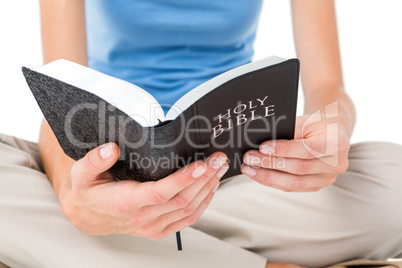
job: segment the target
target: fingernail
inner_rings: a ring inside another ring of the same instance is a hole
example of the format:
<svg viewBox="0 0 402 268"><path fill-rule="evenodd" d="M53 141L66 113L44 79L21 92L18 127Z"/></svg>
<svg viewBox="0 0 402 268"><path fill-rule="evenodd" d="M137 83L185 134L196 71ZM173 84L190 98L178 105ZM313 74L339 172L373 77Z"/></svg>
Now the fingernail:
<svg viewBox="0 0 402 268"><path fill-rule="evenodd" d="M108 143L108 144L103 145L101 149L100 150L100 154L103 159L107 159L111 157L113 154L113 148L112 144Z"/></svg>
<svg viewBox="0 0 402 268"><path fill-rule="evenodd" d="M256 169L249 166L244 166L242 169L243 173L250 176L255 176L257 173Z"/></svg>
<svg viewBox="0 0 402 268"><path fill-rule="evenodd" d="M245 162L250 165L254 165L259 164L261 163L261 159L258 157L254 155L248 154L245 158Z"/></svg>
<svg viewBox="0 0 402 268"><path fill-rule="evenodd" d="M216 192L216 191L218 188L220 184L220 182L217 183L217 184L212 191L212 192Z"/></svg>
<svg viewBox="0 0 402 268"><path fill-rule="evenodd" d="M275 148L271 146L267 145L263 145L262 147L261 145L260 151L261 153L266 154L271 154L275 153Z"/></svg>
<svg viewBox="0 0 402 268"><path fill-rule="evenodd" d="M209 162L211 166L215 169L217 169L221 167L226 163L227 159L227 157L221 156L217 157L215 157L210 159Z"/></svg>
<svg viewBox="0 0 402 268"><path fill-rule="evenodd" d="M207 168L203 166L199 166L201 167L198 167L193 171L192 176L195 178L197 178L204 174L206 172Z"/></svg>
<svg viewBox="0 0 402 268"><path fill-rule="evenodd" d="M219 178L221 178L227 171L229 169L229 165L227 165L223 166L217 173L216 176Z"/></svg>

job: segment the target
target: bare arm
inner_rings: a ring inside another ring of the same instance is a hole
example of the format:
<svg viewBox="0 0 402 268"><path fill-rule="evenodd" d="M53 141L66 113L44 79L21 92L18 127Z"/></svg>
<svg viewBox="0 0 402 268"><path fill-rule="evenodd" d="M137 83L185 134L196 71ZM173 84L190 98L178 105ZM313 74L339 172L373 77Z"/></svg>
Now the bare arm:
<svg viewBox="0 0 402 268"><path fill-rule="evenodd" d="M336 21L335 9L333 0L292 0L292 7L294 36L297 54L301 62L301 75L305 98L305 113L310 114L334 101L339 101L339 112L342 126L350 137L355 123L355 111L354 106L344 89L339 48Z"/></svg>
<svg viewBox="0 0 402 268"><path fill-rule="evenodd" d="M96 148L91 151L82 159L75 161L64 154L47 122L43 120L39 142L39 149L46 172L54 188L63 212L73 225L84 232L96 235L102 235L114 233L124 233L156 239L164 237L195 223L211 201L220 179L227 170L226 156L222 153L215 153L207 162L195 162L179 170L160 181L141 183L130 181L117 182L107 171L119 158L119 148L114 144L107 144ZM44 59L45 63L61 58L71 60L83 65L87 65L84 0L41 0L41 13L43 48Z"/></svg>
<svg viewBox="0 0 402 268"><path fill-rule="evenodd" d="M44 64L61 58L70 60L83 65L87 66L85 19L84 0L60 0L56 1L50 0L40 0L41 20L42 44ZM45 169L49 179L52 183L58 197L61 198L59 194L61 187L71 187L70 180L66 179L66 175L70 174L71 169L75 161L64 154L46 120L43 120L40 132L39 145L39 151L43 161Z"/></svg>
<svg viewBox="0 0 402 268"><path fill-rule="evenodd" d="M335 182L337 175L346 171L348 164L349 141L355 122L355 112L354 105L344 89L343 83L334 4L334 0L292 0L292 10L295 42L297 54L301 62L301 75L305 98L305 115L297 118L294 140L288 140L268 141L263 143L258 151L254 150L246 154L244 160L245 164L242 168L243 173L264 185L286 191L316 191ZM274 163L283 163L278 166Z"/></svg>
<svg viewBox="0 0 402 268"><path fill-rule="evenodd" d="M47 63L57 59L63 58L80 64L86 66L87 62L86 30L85 25L85 11L84 0L59 0L55 1L51 0L40 0L41 18L42 44L44 58L44 62Z"/></svg>

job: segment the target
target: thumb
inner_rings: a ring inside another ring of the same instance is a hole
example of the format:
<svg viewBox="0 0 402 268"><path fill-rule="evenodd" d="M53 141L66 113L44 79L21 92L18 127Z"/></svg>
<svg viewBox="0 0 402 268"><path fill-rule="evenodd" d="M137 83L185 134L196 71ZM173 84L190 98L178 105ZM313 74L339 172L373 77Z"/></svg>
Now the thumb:
<svg viewBox="0 0 402 268"><path fill-rule="evenodd" d="M87 153L84 157L76 162L73 166L71 172L71 178L73 182L81 184L87 184L93 182L97 180L99 175L100 174L106 171L111 167L112 167L119 157L119 147L114 143L107 143L95 148Z"/></svg>

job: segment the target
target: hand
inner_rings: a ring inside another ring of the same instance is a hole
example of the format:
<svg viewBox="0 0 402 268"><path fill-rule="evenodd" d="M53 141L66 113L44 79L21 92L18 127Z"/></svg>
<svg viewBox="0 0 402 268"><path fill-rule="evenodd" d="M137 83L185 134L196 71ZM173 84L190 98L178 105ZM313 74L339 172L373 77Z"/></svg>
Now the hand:
<svg viewBox="0 0 402 268"><path fill-rule="evenodd" d="M60 197L62 211L71 223L85 233L96 235L106 235L116 233L125 233L137 236L146 237L153 240L162 238L185 228L195 223L211 201L220 179L228 169L227 158L223 153L214 153L205 162L199 161L192 163L161 180L142 183L134 181L116 181L107 171L117 160L119 156L119 148L113 142L96 148L89 152L86 156L75 163L71 171L71 186L64 190Z"/></svg>
<svg viewBox="0 0 402 268"><path fill-rule="evenodd" d="M244 157L244 163L241 169L243 173L261 184L288 192L307 192L316 191L335 182L337 175L346 171L348 166L349 137L337 120L338 117L334 117L327 115L325 120L316 120L310 116L305 116L297 117L296 123L295 140L273 140L264 142L258 150L252 150L247 152Z"/></svg>

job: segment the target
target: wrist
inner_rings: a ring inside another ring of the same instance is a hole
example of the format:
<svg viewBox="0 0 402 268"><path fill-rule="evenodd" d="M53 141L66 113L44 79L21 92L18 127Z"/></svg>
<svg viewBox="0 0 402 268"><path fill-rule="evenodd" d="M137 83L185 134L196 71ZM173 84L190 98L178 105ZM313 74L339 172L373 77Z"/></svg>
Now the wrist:
<svg viewBox="0 0 402 268"><path fill-rule="evenodd" d="M40 151L41 155L47 177L52 186L59 201L61 201L66 193L70 191L72 186L71 179L71 171L73 164L74 166L75 161L67 156L62 151L54 152L54 154L41 150Z"/></svg>
<svg viewBox="0 0 402 268"><path fill-rule="evenodd" d="M70 192L72 188L71 175L71 171L73 164L74 166L75 161L71 159L65 159L65 154L61 157L57 157L54 163L53 171L48 176L51 183L55 191L57 197L59 201L63 200L66 194Z"/></svg>
<svg viewBox="0 0 402 268"><path fill-rule="evenodd" d="M338 123L339 130L343 132L350 138L352 134L354 128L356 117L356 113L354 105L352 101L345 91L341 90L334 90L330 95L326 95L324 90L323 94L316 94L319 96L311 97L310 99L306 99L305 108L305 114L307 118L310 115L315 114L318 110L321 114L321 121L328 121L328 123L334 122Z"/></svg>

